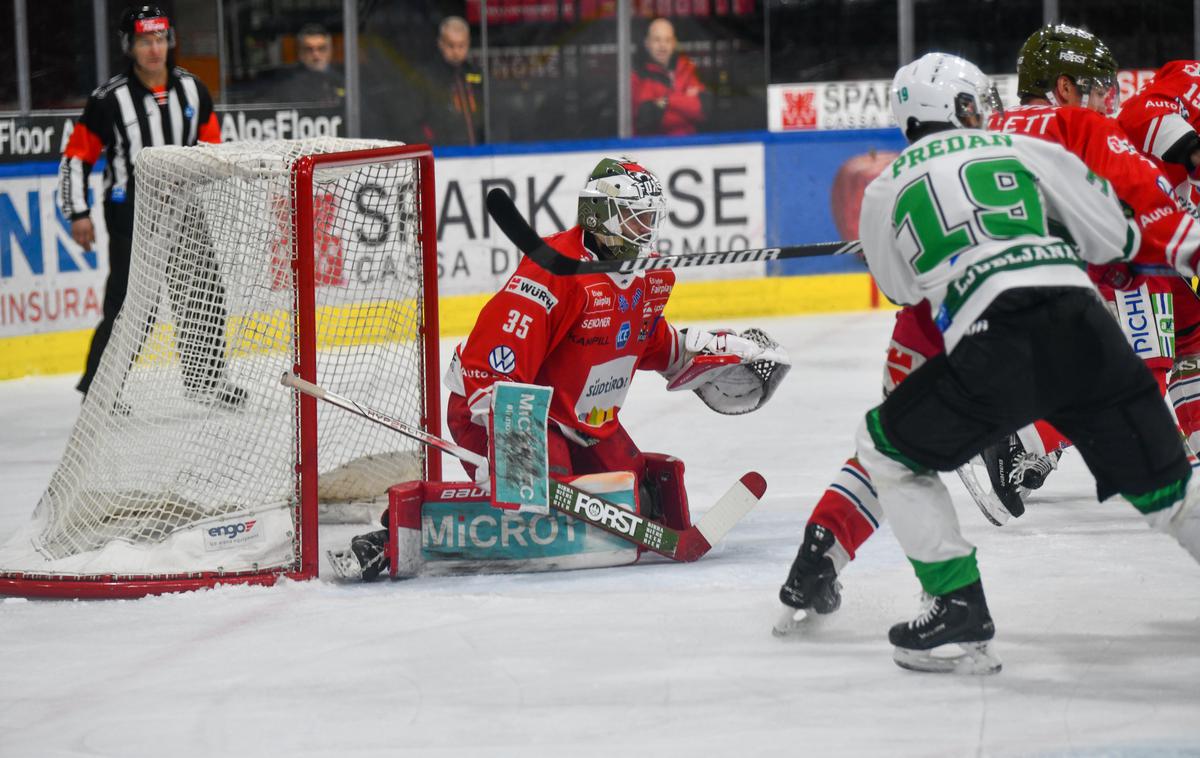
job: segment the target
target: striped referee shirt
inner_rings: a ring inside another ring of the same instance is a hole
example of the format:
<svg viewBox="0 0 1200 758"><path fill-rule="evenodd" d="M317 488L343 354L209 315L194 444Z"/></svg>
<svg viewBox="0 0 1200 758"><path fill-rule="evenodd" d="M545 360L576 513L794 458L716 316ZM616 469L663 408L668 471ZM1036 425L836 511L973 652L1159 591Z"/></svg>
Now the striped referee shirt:
<svg viewBox="0 0 1200 758"><path fill-rule="evenodd" d="M86 179L102 154L107 158L104 173L104 198L109 231L127 235L132 233L134 205L134 160L142 147L168 145L194 146L198 141L220 143L220 132L210 93L200 80L183 68L175 67L169 71L166 86L158 91L151 91L129 70L112 78L92 93L64 148L59 171L58 201L65 217L73 221L87 216L90 211Z"/></svg>

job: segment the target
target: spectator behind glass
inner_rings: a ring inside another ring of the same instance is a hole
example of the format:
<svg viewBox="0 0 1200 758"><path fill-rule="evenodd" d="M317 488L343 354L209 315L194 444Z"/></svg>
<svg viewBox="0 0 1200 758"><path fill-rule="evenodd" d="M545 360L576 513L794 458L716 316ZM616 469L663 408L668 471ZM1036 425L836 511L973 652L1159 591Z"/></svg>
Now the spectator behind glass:
<svg viewBox="0 0 1200 758"><path fill-rule="evenodd" d="M344 78L341 72L332 65L333 51L332 35L320 24L306 24L297 33L297 55L299 62L287 71L276 94L264 93L268 99L285 102L319 102L340 106L345 96Z"/></svg>
<svg viewBox="0 0 1200 758"><path fill-rule="evenodd" d="M484 142L482 118L482 74L467 60L470 44L470 30L465 20L457 16L449 16L439 26L438 49L441 55L428 69L422 86L421 129L424 139L434 145L475 145Z"/></svg>
<svg viewBox="0 0 1200 758"><path fill-rule="evenodd" d="M673 25L666 18L655 18L648 26L643 49L636 52L632 76L632 99L634 114L634 133L640 135L686 135L696 133L707 117L710 107L710 95L697 77L695 66L687 56L676 52L677 41Z"/></svg>

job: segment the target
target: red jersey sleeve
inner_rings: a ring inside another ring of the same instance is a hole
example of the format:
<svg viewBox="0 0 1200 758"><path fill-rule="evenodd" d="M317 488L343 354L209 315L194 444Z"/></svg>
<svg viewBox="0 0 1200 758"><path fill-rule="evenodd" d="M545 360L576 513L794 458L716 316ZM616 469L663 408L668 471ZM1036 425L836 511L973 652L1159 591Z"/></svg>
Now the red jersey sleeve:
<svg viewBox="0 0 1200 758"><path fill-rule="evenodd" d="M1167 151L1182 138L1193 132L1200 121L1200 61L1171 61L1156 72L1154 80L1122 105L1117 121L1139 150L1161 159Z"/></svg>
<svg viewBox="0 0 1200 758"><path fill-rule="evenodd" d="M63 153L67 159L77 159L89 165L94 165L99 159L103 151L104 144L100 137L89 129L81 120L74 127Z"/></svg>
<svg viewBox="0 0 1200 758"><path fill-rule="evenodd" d="M1081 108L1066 107L1057 109L1057 116L1062 124L1063 146L1078 157L1096 174L1108 180L1119 198L1139 215L1176 210L1177 206L1171 194L1170 185L1156 163L1139 152L1116 121L1093 111Z"/></svg>

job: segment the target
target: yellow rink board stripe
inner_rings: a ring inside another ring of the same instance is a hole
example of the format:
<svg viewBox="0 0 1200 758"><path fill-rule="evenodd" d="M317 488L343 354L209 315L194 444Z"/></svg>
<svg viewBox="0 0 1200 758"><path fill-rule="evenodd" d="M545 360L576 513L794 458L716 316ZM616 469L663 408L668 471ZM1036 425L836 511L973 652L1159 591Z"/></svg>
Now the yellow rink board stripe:
<svg viewBox="0 0 1200 758"><path fill-rule="evenodd" d="M836 274L832 275L781 277L679 283L673 292L667 311L668 318L681 323L696 320L824 313L866 310L872 308L872 284L868 274ZM81 373L92 333L90 329L0 338L0 380L37 374ZM490 294L443 296L439 309L440 331L443 337L461 336L469 332ZM152 343L165 337L152 334L147 342ZM231 333L237 333L236 324L231 324ZM279 314L280 322L286 321L285 314ZM235 343L230 346L235 352L240 347Z"/></svg>

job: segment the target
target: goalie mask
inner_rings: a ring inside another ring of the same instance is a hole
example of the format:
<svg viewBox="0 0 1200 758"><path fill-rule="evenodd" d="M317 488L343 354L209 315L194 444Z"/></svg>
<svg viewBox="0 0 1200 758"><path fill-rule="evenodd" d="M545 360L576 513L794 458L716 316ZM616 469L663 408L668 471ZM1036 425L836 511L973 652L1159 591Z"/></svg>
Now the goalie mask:
<svg viewBox="0 0 1200 758"><path fill-rule="evenodd" d="M665 200L660 182L654 174L640 165L626 158L604 158L593 170L579 196L578 209L578 223L601 243L612 258L629 259L653 253L656 249L660 226L666 211Z"/></svg>
<svg viewBox="0 0 1200 758"><path fill-rule="evenodd" d="M1002 112L1002 107L996 90L988 78L973 64L957 56L941 53L930 53L898 70L891 85L890 102L894 117L907 136L915 133L920 127L932 124L946 125L959 128L983 128L992 112Z"/></svg>
<svg viewBox="0 0 1200 758"><path fill-rule="evenodd" d="M1045 98L1055 105L1062 105L1055 93L1058 76L1067 76L1079 88L1083 106L1110 115L1115 115L1119 101L1119 92L1117 80L1117 62L1107 46L1095 36L1081 29L1063 24L1044 26L1033 34L1022 46L1017 62L1018 80L1018 96L1024 100L1030 98Z"/></svg>

